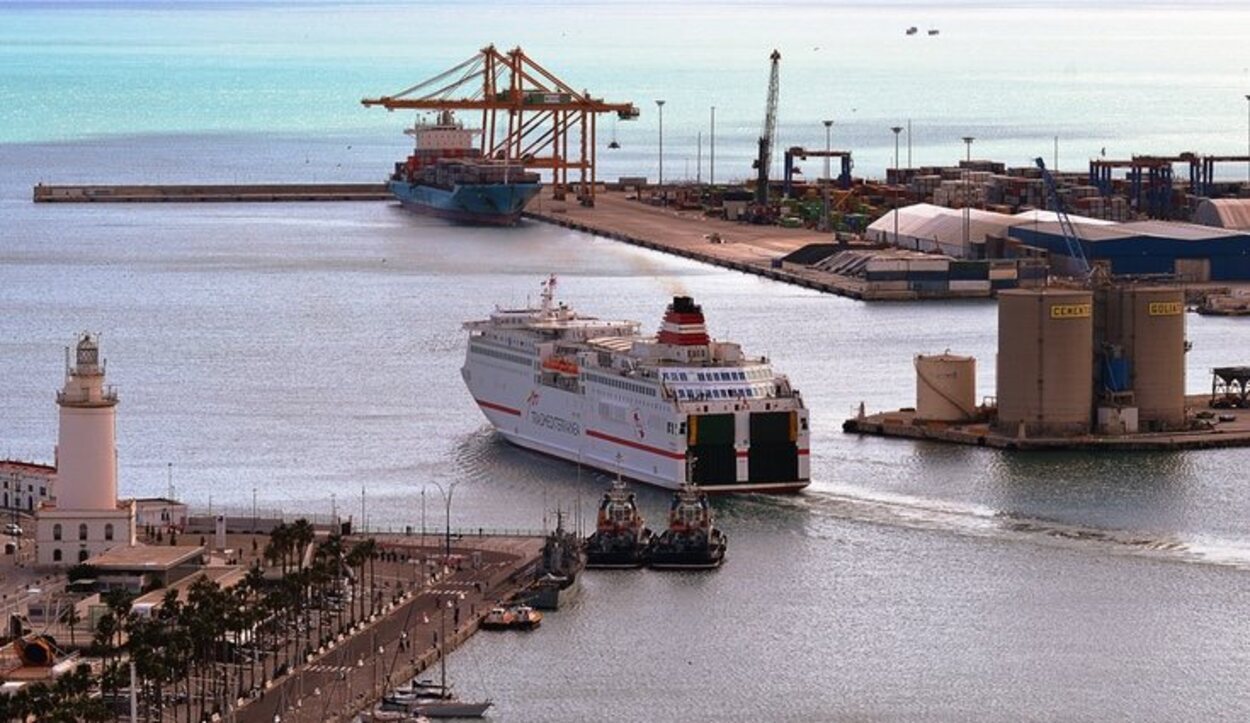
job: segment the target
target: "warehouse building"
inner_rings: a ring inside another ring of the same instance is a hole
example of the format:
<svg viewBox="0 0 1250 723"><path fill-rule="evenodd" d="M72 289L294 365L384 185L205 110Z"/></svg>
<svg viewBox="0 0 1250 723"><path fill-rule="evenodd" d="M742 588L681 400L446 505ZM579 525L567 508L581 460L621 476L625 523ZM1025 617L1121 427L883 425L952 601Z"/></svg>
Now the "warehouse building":
<svg viewBox="0 0 1250 723"><path fill-rule="evenodd" d="M1250 231L1237 231L1193 224L1158 221L1143 221L1130 223L1101 225L1079 224L1077 230L1084 252L1090 262L1107 261L1114 275L1177 274L1182 280L1192 282L1250 280ZM1010 229L1010 237L1020 243L1045 250L1052 258L1069 256L1067 245L1059 222L1017 225Z"/></svg>
<svg viewBox="0 0 1250 723"><path fill-rule="evenodd" d="M1250 230L1250 199L1208 199L1200 202L1195 211L1193 219L1197 224L1219 228L1245 231Z"/></svg>
<svg viewBox="0 0 1250 723"><path fill-rule="evenodd" d="M1027 254L1014 253L994 241L1011 238L1010 230L1018 226L1036 226L1040 224L1057 222L1057 215L1050 211L1031 210L1012 215L976 209L968 209L968 231L965 243L964 210L928 204L916 204L887 213L869 226L866 235L869 240L908 249L943 254L960 259L1008 258ZM1069 215L1069 219L1078 226L1113 225L1110 221ZM895 213L899 215L896 235Z"/></svg>

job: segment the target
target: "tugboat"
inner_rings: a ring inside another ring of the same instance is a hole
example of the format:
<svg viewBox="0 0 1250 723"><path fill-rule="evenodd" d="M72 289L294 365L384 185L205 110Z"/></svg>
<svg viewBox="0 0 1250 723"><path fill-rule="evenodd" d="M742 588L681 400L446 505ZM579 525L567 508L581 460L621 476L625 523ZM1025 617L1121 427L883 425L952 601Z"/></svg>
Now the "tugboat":
<svg viewBox="0 0 1250 723"><path fill-rule="evenodd" d="M481 630L533 630L540 626L543 617L542 613L529 606L523 605L508 607L494 607L480 623Z"/></svg>
<svg viewBox="0 0 1250 723"><path fill-rule="evenodd" d="M589 536L586 543L587 567L603 569L624 569L641 567L646 562L645 553L652 540L653 535L638 511L634 493L628 491L624 483L619 477L604 495L599 505L596 531Z"/></svg>
<svg viewBox="0 0 1250 723"><path fill-rule="evenodd" d="M647 551L648 565L655 569L710 569L718 567L723 563L727 545L727 537L718 529L714 528L712 512L706 495L693 484L684 484L674 495L669 514L669 528L658 537L653 539Z"/></svg>

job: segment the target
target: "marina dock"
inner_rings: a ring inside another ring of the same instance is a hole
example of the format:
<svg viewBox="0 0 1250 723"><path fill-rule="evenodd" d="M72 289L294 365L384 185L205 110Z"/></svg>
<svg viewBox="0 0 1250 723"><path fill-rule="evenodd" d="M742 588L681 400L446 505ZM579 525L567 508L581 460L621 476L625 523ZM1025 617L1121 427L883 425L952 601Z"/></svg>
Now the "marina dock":
<svg viewBox="0 0 1250 723"><path fill-rule="evenodd" d="M111 203L206 202L280 202L377 201L391 198L386 186L380 183L351 183L295 184L281 183L277 184L219 184L165 185L49 185L39 184L33 187L33 201L37 203Z"/></svg>
<svg viewBox="0 0 1250 723"><path fill-rule="evenodd" d="M430 580L420 580L420 571L426 562L442 558L441 535L429 535L421 546L422 536L384 535L375 538L386 556L377 562L377 577L390 587L387 604L382 611L315 653L289 673L275 680L259 697L241 702L236 720L246 723L346 721L374 705L388 687L400 686L438 662L441 645L449 653L473 635L494 603L511 597L527 586L539 561L544 540L539 536L485 536L453 540L451 552L454 563ZM469 691L460 686L462 696L489 695L489 691ZM438 639L445 624L446 640Z"/></svg>

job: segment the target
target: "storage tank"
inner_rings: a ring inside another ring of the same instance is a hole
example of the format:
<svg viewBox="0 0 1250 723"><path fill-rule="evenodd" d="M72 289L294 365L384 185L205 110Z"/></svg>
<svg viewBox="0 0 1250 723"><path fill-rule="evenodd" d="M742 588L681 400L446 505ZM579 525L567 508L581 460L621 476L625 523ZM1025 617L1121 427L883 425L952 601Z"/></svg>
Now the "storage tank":
<svg viewBox="0 0 1250 723"><path fill-rule="evenodd" d="M997 374L998 429L1004 433L1015 435L1023 424L1026 435L1070 435L1087 433L1091 427L1093 382L1093 339L1092 294L1089 290L1047 288L1003 290L998 293L999 308Z"/></svg>
<svg viewBox="0 0 1250 723"><path fill-rule="evenodd" d="M976 388L975 357L945 354L928 356L918 354L914 360L916 372L916 419L923 420L954 422L973 420L976 413Z"/></svg>
<svg viewBox="0 0 1250 723"><path fill-rule="evenodd" d="M1183 289L1170 287L1120 285L1099 291L1100 303L1099 338L1099 347L1118 346L1128 362L1128 389L1133 391L1141 428L1154 431L1181 428L1185 423L1185 322Z"/></svg>

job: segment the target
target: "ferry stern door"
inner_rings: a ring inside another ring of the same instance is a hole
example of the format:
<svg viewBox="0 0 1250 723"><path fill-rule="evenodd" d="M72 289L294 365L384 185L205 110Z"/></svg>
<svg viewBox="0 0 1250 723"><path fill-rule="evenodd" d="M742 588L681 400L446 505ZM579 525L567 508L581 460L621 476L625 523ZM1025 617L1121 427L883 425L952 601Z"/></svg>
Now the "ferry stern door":
<svg viewBox="0 0 1250 723"><path fill-rule="evenodd" d="M689 415L687 425L687 460L689 481L708 488L724 485L733 485L737 483L737 458L734 445L735 437L735 415L731 413L717 414Z"/></svg>

